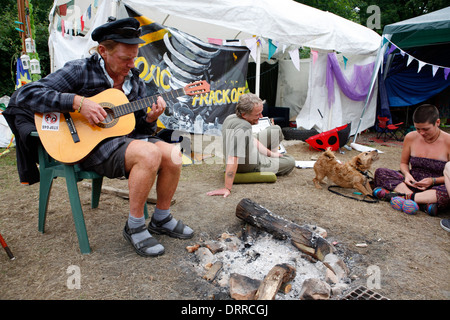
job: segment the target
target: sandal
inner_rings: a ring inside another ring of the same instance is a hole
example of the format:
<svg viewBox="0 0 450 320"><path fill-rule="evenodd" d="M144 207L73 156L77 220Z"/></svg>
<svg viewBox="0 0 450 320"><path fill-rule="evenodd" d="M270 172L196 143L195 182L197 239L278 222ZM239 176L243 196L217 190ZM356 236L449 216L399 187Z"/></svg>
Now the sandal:
<svg viewBox="0 0 450 320"><path fill-rule="evenodd" d="M142 256L149 257L161 256L165 252L164 247L160 252L150 253L146 252L146 249L151 248L160 244L156 239L150 236L150 237L136 243L134 243L132 239L132 235L147 230L145 225L135 228L129 228L128 221L125 226L123 231L123 235L126 240L131 243L136 253Z"/></svg>
<svg viewBox="0 0 450 320"><path fill-rule="evenodd" d="M184 234L183 232L185 225L183 224L181 220L178 220L176 227L172 230L171 230L162 226L173 219L173 218L171 214L169 214L166 218L160 221L155 220L152 216L152 218L148 226L148 230L151 232L158 234L166 234L170 236L171 237L182 239L189 239L193 237L194 233L194 232L188 234Z"/></svg>

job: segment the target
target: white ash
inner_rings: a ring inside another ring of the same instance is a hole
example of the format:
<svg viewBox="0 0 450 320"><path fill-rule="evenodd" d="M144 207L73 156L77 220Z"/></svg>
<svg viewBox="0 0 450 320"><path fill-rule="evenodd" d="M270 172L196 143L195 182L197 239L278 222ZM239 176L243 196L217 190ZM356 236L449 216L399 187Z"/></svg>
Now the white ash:
<svg viewBox="0 0 450 320"><path fill-rule="evenodd" d="M237 250L225 250L214 255L214 261L222 261L223 268L216 280L220 286L227 287L229 282L230 274L235 273L240 274L260 281L264 280L264 278L275 265L286 263L292 265L296 270L296 278L290 282L292 289L289 293L285 294L278 293L275 299L298 299L303 283L307 278L318 278L323 280L327 268L322 262L318 261L314 263L304 258L304 254L296 248L287 240L277 240L268 234L259 237L252 242L244 243L238 239L238 245ZM219 240L226 245L228 239ZM232 240L235 244L237 237L231 237Z"/></svg>

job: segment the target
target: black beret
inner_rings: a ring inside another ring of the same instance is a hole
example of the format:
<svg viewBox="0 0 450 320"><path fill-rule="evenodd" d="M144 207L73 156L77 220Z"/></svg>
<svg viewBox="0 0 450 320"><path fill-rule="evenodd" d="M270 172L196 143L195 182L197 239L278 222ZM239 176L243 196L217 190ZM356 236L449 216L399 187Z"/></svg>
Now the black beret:
<svg viewBox="0 0 450 320"><path fill-rule="evenodd" d="M129 44L140 44L146 42L139 38L141 34L140 23L134 18L125 18L118 20L109 22L98 27L93 31L91 36L94 41L101 42L107 40L115 40L113 41Z"/></svg>

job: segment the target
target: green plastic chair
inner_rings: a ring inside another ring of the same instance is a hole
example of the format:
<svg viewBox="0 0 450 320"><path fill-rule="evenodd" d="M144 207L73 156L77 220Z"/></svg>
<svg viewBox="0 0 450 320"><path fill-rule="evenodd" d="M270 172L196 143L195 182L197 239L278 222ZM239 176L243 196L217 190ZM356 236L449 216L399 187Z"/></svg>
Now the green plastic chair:
<svg viewBox="0 0 450 320"><path fill-rule="evenodd" d="M45 226L46 216L50 193L53 181L56 177L65 177L73 217L79 243L80 250L82 254L89 254L91 250L87 233L83 212L79 195L77 183L84 179L92 179L91 204L91 208L98 208L103 178L104 177L92 171L85 171L77 164L64 164L54 159L49 155L40 143L38 147L38 152L40 176L38 230L43 233L45 232ZM144 205L144 215L147 220L148 212L147 204ZM32 132L30 136L38 137L38 132Z"/></svg>

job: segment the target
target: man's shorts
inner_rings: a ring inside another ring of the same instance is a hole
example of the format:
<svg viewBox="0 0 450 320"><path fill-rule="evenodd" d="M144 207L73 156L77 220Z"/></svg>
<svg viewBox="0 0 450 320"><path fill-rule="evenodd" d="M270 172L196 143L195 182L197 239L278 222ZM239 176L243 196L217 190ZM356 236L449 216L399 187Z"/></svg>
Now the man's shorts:
<svg viewBox="0 0 450 320"><path fill-rule="evenodd" d="M128 146L131 142L136 139L126 138L126 141L117 149L112 153L108 159L98 165L87 168L87 170L91 170L103 176L110 178L116 178L123 177L128 178L129 173L126 172L125 165L125 153ZM152 136L147 140L152 143L155 143L162 140L156 136Z"/></svg>

